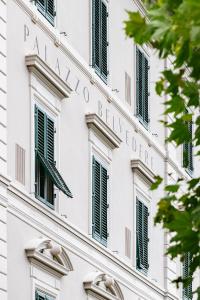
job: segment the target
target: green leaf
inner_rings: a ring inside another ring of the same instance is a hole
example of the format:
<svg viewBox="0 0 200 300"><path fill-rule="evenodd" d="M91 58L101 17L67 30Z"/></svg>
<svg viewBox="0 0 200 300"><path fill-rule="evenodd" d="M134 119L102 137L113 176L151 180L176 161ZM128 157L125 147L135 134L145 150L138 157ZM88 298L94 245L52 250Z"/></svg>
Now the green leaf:
<svg viewBox="0 0 200 300"><path fill-rule="evenodd" d="M154 190L158 188L158 187L162 182L163 180L164 179L159 176L155 176L154 179L155 180L154 183L153 182L150 188L150 190Z"/></svg>
<svg viewBox="0 0 200 300"><path fill-rule="evenodd" d="M165 190L169 192L174 193L178 191L180 187L178 184L173 184L175 185L169 185L165 187Z"/></svg>

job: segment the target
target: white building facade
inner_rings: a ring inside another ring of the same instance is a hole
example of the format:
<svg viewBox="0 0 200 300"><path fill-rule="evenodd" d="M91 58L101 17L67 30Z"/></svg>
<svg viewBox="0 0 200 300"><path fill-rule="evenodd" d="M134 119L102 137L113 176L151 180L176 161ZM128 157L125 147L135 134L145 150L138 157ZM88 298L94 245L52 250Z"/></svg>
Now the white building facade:
<svg viewBox="0 0 200 300"><path fill-rule="evenodd" d="M167 62L160 61L149 46L138 48L125 35L122 22L127 18L126 10L138 10L145 15L144 8L140 0L75 0L35 0L0 0L0 299L41 300L88 299L130 300L190 299L190 293L176 288L170 281L182 273L183 267L179 261L171 261L165 254L169 236L159 227L153 225L157 202L163 195L163 186L175 182L178 177L190 178L196 171L192 151L188 146L189 169L184 169L182 150L173 145L165 145L164 141L168 133L159 122L163 109L162 101L155 93L155 83ZM158 190L152 192L149 188L157 173L165 179Z"/></svg>

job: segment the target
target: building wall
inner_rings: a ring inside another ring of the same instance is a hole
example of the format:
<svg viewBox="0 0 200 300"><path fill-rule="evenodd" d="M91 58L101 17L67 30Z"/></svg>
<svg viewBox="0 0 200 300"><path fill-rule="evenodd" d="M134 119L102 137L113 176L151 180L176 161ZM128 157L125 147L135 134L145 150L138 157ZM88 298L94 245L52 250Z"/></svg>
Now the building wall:
<svg viewBox="0 0 200 300"><path fill-rule="evenodd" d="M181 155L174 147L168 156L164 143L165 133L158 120L163 111L162 100L154 93L154 84L158 77L158 72L164 68L164 63L159 61L151 48L143 48L150 61L150 128L148 132L137 120L135 102L135 45L124 36L123 22L126 18L125 9L145 11L139 1L109 1L109 77L107 87L95 73L91 66L91 1L67 1L67 6L61 1L56 1L56 24L55 29L37 10L33 1L23 0L9 0L8 5L8 122L7 126L8 154L8 179L1 182L7 192L8 221L7 225L8 237L8 275L9 299L34 299L35 285L56 295L61 300L66 298L87 299L87 295L83 287L83 283L88 274L95 271L100 271L111 276L118 282L125 299L178 299L181 294L168 282L179 273L181 268L178 262L171 262L164 257L168 238L161 228L153 226L153 220L156 210L156 205L163 193L163 186L154 192L149 191L149 183L144 177L134 173L131 167L131 159L139 159L152 173L161 175L167 181L173 181L178 176L188 176L181 166ZM56 121L56 145L55 154L58 168L73 193L73 199L69 199L62 193L56 190L56 205L55 210L50 209L34 197L34 170L35 164L34 135L34 104L41 105ZM98 156L109 166L109 192L108 227L109 235L107 249L92 238L91 217L91 174L93 153ZM25 251L29 242L40 237L46 237L62 246L66 251L73 267L69 274L59 279L57 275L45 272L43 267L28 259ZM147 277L136 269L136 227L135 223L136 207L136 196L141 197L149 207L149 262L150 266ZM25 58L29 55L37 55L52 73L57 82L61 78L64 85L73 89L67 99L61 99L54 86L26 67ZM89 113L95 113L121 141L118 148L113 149L106 140L87 126L85 116ZM125 72L131 76L131 105L125 102L125 90L124 86ZM125 256L125 227L131 231L130 257ZM16 169L19 158L16 154L16 145L20 146L23 154L20 158L23 168ZM16 274L21 279L16 281ZM1 223L6 225L6 220ZM66 32L66 36L60 32Z"/></svg>

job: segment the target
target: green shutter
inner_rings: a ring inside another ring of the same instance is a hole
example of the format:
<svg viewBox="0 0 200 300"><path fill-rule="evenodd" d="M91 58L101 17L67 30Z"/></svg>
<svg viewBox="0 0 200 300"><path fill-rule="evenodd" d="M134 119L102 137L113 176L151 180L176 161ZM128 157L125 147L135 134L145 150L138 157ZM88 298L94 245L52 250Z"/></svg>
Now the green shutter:
<svg viewBox="0 0 200 300"><path fill-rule="evenodd" d="M41 155L45 155L45 114L35 106L35 147L36 151L38 151Z"/></svg>
<svg viewBox="0 0 200 300"><path fill-rule="evenodd" d="M136 47L136 111L137 115L142 122L146 125L148 125L149 119L149 95L148 84L149 86L148 80L148 76L149 70L148 61L144 54Z"/></svg>
<svg viewBox="0 0 200 300"><path fill-rule="evenodd" d="M188 123L188 128L190 135L190 141L186 143L183 144L183 167L187 169L190 172L194 171L193 170L193 149L192 136L192 132L193 128L192 121Z"/></svg>
<svg viewBox="0 0 200 300"><path fill-rule="evenodd" d="M106 245L107 241L107 179L108 181L107 175L107 171L102 165L101 167L101 238L104 244Z"/></svg>
<svg viewBox="0 0 200 300"><path fill-rule="evenodd" d="M137 199L136 202L136 262L137 268L142 270L147 271L149 266L148 263L148 209L142 202Z"/></svg>
<svg viewBox="0 0 200 300"><path fill-rule="evenodd" d="M92 34L93 34L92 40L93 46L92 54L93 58L93 67L98 70L99 73L100 71L100 0L93 0L93 25L92 23L93 29L91 30L93 30Z"/></svg>
<svg viewBox="0 0 200 300"><path fill-rule="evenodd" d="M148 61L144 55L143 56L143 73L144 71L143 78L143 118L145 123L148 124L149 120L149 89L148 84L149 86L148 80L148 76L149 70Z"/></svg>
<svg viewBox="0 0 200 300"><path fill-rule="evenodd" d="M92 173L93 179L92 185L93 189L92 194L93 204L92 202L93 208L92 207L93 213L93 218L92 222L93 230L93 235L96 239L100 240L101 234L101 223L100 219L101 213L101 173L101 167L100 163L96 161L94 157L93 158L93 175Z"/></svg>
<svg viewBox="0 0 200 300"><path fill-rule="evenodd" d="M73 198L72 194L66 184L61 175L55 166L54 157L54 123L52 119L47 116L47 114L43 112L36 106L35 107L35 141L36 163L37 166L37 159L43 167L44 167L46 172L53 182L57 187L59 189L69 197Z"/></svg>
<svg viewBox="0 0 200 300"><path fill-rule="evenodd" d="M54 0L46 0L46 14L49 21L53 24L54 24L54 18L55 14L54 7Z"/></svg>
<svg viewBox="0 0 200 300"><path fill-rule="evenodd" d="M187 284L187 279L191 280L190 275L190 271L191 257L190 253L187 253L185 256L185 258L183 264L183 279L186 279L186 284L187 286L183 288L183 299L187 300L191 300L192 298L192 282L189 282L189 284Z"/></svg>
<svg viewBox="0 0 200 300"><path fill-rule="evenodd" d="M54 123L50 118L46 116L46 157L49 162L54 163Z"/></svg>
<svg viewBox="0 0 200 300"><path fill-rule="evenodd" d="M92 219L93 237L104 245L106 246L107 242L107 171L93 156L93 162L92 183L92 201L93 199L92 208Z"/></svg>
<svg viewBox="0 0 200 300"><path fill-rule="evenodd" d="M189 152L188 155L188 159L189 163L188 167L191 172L193 171L193 151L192 136L192 126L193 128L192 124L192 120L190 123L189 121L189 127L188 125L189 129L188 127L189 131L191 140L189 143L188 148L189 148L188 151Z"/></svg>
<svg viewBox="0 0 200 300"><path fill-rule="evenodd" d="M73 197L71 192L70 191L61 175L55 166L54 163L49 162L46 158L38 153L37 152L37 157L45 169L48 175L49 175L53 182L57 187L60 190L69 197L71 198Z"/></svg>
<svg viewBox="0 0 200 300"><path fill-rule="evenodd" d="M106 81L107 77L108 70L107 67L107 49L108 45L107 36L107 7L103 1L101 1L101 70L102 76Z"/></svg>
<svg viewBox="0 0 200 300"><path fill-rule="evenodd" d="M98 75L106 82L108 72L107 69L107 49L108 45L107 36L107 18L108 14L107 11L107 7L103 0L93 0L93 10L92 17L93 15L92 28L92 47L93 45L92 54L93 66L95 69Z"/></svg>
<svg viewBox="0 0 200 300"><path fill-rule="evenodd" d="M38 9L42 12L46 11L45 10L45 0L36 0L36 2Z"/></svg>
<svg viewBox="0 0 200 300"><path fill-rule="evenodd" d="M143 116L143 90L142 69L142 55L141 50L140 52L138 48L136 48L136 99L137 115L142 118Z"/></svg>
<svg viewBox="0 0 200 300"><path fill-rule="evenodd" d="M37 290L35 294L35 299L38 300L55 300L55 298L45 293L38 290Z"/></svg>
<svg viewBox="0 0 200 300"><path fill-rule="evenodd" d="M54 18L55 14L54 5L54 0L35 0L38 10L42 13L51 24L54 25Z"/></svg>

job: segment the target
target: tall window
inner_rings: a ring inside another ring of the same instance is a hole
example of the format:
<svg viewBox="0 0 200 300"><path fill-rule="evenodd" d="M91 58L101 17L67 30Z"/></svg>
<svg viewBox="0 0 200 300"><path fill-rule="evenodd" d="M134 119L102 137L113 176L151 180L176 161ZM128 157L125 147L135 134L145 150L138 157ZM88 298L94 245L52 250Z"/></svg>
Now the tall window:
<svg viewBox="0 0 200 300"><path fill-rule="evenodd" d="M93 156L92 181L92 230L93 238L100 242L101 243L105 246L107 245L107 210L108 206L107 201L107 184L108 178L107 169L99 162Z"/></svg>
<svg viewBox="0 0 200 300"><path fill-rule="evenodd" d="M148 260L148 240L149 242L148 235L148 215L149 215L147 206L145 206L143 202L142 202L138 199L136 199L136 263L137 269L145 272L146 273L149 267Z"/></svg>
<svg viewBox="0 0 200 300"><path fill-rule="evenodd" d="M136 112L137 116L141 122L145 127L147 127L149 122L149 78L148 80L149 74L148 75L149 71L148 61L145 55L137 48L136 49Z"/></svg>
<svg viewBox="0 0 200 300"><path fill-rule="evenodd" d="M191 257L190 253L187 253L185 256L185 258L183 264L183 279L187 279L188 278L189 280L190 276L190 271ZM191 300L192 298L192 283L190 283L184 288L183 289L183 299L186 300Z"/></svg>
<svg viewBox="0 0 200 300"><path fill-rule="evenodd" d="M93 68L94 66L96 72L102 79L105 83L107 80L108 71L107 60L107 50L108 46L107 35L107 18L108 16L107 7L104 1L102 0L92 0L93 5L92 10L92 60Z"/></svg>
<svg viewBox="0 0 200 300"><path fill-rule="evenodd" d="M36 5L38 9L51 24L54 25L54 18L56 14L55 12L54 1L55 0L35 0L36 4Z"/></svg>
<svg viewBox="0 0 200 300"><path fill-rule="evenodd" d="M55 130L54 121L44 112L35 106L35 164L35 191L36 197L52 208L54 207L54 185L56 185L58 189L62 190L67 196L72 197L71 193L64 181L62 177L56 168L54 158L54 138Z"/></svg>
<svg viewBox="0 0 200 300"><path fill-rule="evenodd" d="M35 300L55 300L55 298L45 293L38 290L37 290L35 294Z"/></svg>
<svg viewBox="0 0 200 300"><path fill-rule="evenodd" d="M188 124L188 128L190 135L190 137L191 141L183 144L183 167L187 169L191 174L193 170L193 153L192 136L192 122L191 120Z"/></svg>

